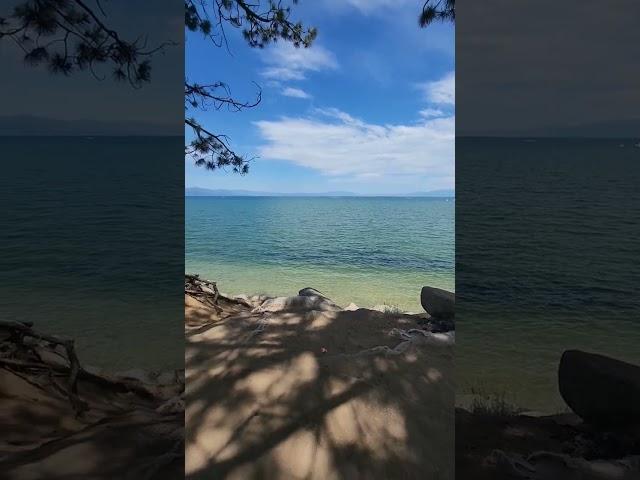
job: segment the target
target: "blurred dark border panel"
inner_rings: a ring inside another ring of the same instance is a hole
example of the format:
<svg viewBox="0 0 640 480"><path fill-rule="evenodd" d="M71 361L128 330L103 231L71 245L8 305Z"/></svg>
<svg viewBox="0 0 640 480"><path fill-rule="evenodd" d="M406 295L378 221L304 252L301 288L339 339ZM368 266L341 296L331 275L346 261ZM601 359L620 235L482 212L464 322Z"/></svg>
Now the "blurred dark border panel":
<svg viewBox="0 0 640 480"><path fill-rule="evenodd" d="M456 244L457 347L456 473L461 479L544 478L640 478L638 463L631 460L640 453L640 187L640 62L639 3L631 0L613 2L544 0L533 2L459 0L457 5Z"/></svg>
<svg viewBox="0 0 640 480"><path fill-rule="evenodd" d="M184 342L183 327L184 219L184 102L184 4L178 1L6 0L0 5L0 159L0 422L0 476L4 479L73 479L183 478L184 472Z"/></svg>

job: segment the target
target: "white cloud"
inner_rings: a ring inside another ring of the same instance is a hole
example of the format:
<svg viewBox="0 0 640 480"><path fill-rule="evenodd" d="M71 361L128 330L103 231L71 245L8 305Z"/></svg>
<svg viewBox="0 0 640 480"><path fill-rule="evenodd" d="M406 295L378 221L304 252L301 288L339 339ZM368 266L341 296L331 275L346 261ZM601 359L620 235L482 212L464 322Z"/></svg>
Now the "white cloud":
<svg viewBox="0 0 640 480"><path fill-rule="evenodd" d="M442 117L447 115L443 110L434 108L427 108L420 110L419 115L425 118L429 118Z"/></svg>
<svg viewBox="0 0 640 480"><path fill-rule="evenodd" d="M307 72L311 71L316 72L326 70L334 70L338 68L338 63L332 52L319 45L315 45L308 48L297 48L289 43L277 43L263 52L263 58L268 66L260 73L267 78L283 81L290 80L301 80L305 78Z"/></svg>
<svg viewBox="0 0 640 480"><path fill-rule="evenodd" d="M423 91L425 100L434 104L453 105L455 104L455 72L450 72L439 80L420 84L417 87Z"/></svg>
<svg viewBox="0 0 640 480"><path fill-rule="evenodd" d="M291 87L287 87L282 90L282 95L290 97L304 99L308 99L312 97L308 93L301 89Z"/></svg>
<svg viewBox="0 0 640 480"><path fill-rule="evenodd" d="M340 120L343 123L347 125L351 125L360 127L364 127L366 124L362 121L353 117L347 113L340 110L336 108L331 107L329 108L318 108L314 109L314 113Z"/></svg>
<svg viewBox="0 0 640 480"><path fill-rule="evenodd" d="M413 3L408 0L339 0L339 3L349 5L355 8L364 14L368 14L378 12L383 9L391 7L392 8L397 8L409 4L413 5ZM337 2L334 0L329 0L329 4L335 6Z"/></svg>
<svg viewBox="0 0 640 480"><path fill-rule="evenodd" d="M304 71L292 69L287 67L268 67L261 72L263 76L268 78L279 79L284 81L291 80L302 80L306 77L303 72Z"/></svg>
<svg viewBox="0 0 640 480"><path fill-rule="evenodd" d="M311 118L284 118L274 121L261 121L256 123L265 142L258 152L262 158L287 161L319 171L329 176L365 180L381 179L425 177L425 186L440 188L453 188L454 168L454 116L421 120L419 124L405 125L380 125L367 123L337 109L318 109Z"/></svg>

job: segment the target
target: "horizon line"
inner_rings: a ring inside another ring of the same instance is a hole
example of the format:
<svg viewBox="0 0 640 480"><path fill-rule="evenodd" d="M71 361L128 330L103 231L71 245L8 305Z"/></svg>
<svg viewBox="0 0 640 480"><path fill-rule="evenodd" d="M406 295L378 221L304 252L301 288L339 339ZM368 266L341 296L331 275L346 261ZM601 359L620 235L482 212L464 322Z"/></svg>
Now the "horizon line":
<svg viewBox="0 0 640 480"><path fill-rule="evenodd" d="M328 197L337 198L360 197L394 197L417 198L456 198L455 191L450 193L446 192L440 193L435 192L431 195L428 191L423 193L417 192L405 193L376 193L338 192L334 193L330 192L256 192L248 191L245 193L215 193L190 194L185 190L185 197Z"/></svg>
<svg viewBox="0 0 640 480"><path fill-rule="evenodd" d="M386 194L363 194L341 195L315 194L303 194L274 194L252 195L233 194L223 195L185 195L185 197L194 198L202 197L209 198L314 198L312 197L319 198L413 198L446 199L456 199L455 195L420 195Z"/></svg>

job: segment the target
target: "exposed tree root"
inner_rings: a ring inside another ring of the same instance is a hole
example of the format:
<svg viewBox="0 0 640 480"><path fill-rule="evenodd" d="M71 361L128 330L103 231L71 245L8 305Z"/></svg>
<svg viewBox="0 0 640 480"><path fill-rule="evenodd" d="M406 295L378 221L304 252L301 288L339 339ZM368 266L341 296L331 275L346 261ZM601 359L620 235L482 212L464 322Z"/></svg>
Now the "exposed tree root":
<svg viewBox="0 0 640 480"><path fill-rule="evenodd" d="M143 374L139 379L133 374L107 374L82 366L76 354L73 341L36 331L31 323L0 321L0 399L3 403L3 410L0 414L0 423L6 423L5 436L0 435L0 470L6 479L39 478L67 478L78 464L83 468L82 478L176 478L176 472L183 470L184 442L184 374L182 370L169 374ZM95 454L90 458L76 459L76 451L83 448ZM68 456L68 463L58 461Z"/></svg>

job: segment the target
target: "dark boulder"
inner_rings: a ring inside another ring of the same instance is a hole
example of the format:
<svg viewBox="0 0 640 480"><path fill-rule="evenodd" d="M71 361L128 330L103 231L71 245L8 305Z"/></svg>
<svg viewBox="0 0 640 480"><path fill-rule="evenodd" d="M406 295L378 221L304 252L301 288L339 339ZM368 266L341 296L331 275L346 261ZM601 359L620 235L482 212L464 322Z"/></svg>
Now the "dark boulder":
<svg viewBox="0 0 640 480"><path fill-rule="evenodd" d="M304 287L306 288L301 289L298 294L300 296L317 296L325 298L327 298L326 296L317 290L313 288L309 287Z"/></svg>
<svg viewBox="0 0 640 480"><path fill-rule="evenodd" d="M422 288L421 295L421 303L426 312L430 314L432 317L443 318L453 318L455 314L455 294L445 290L426 286Z"/></svg>
<svg viewBox="0 0 640 480"><path fill-rule="evenodd" d="M640 367L605 356L576 350L568 350L563 353L559 366L558 379L560 393L569 407L586 422L594 425L611 426L627 426L640 424Z"/></svg>

